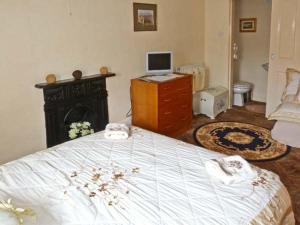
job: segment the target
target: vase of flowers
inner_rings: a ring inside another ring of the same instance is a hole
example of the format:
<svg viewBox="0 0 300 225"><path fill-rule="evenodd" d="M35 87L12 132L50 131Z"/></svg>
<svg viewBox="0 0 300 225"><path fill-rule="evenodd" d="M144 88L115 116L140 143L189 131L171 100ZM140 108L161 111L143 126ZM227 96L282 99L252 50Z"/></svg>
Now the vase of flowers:
<svg viewBox="0 0 300 225"><path fill-rule="evenodd" d="M91 127L91 124L89 122L83 121L85 122L75 122L70 125L69 136L70 139L75 139L79 137L81 137L94 133L94 131Z"/></svg>

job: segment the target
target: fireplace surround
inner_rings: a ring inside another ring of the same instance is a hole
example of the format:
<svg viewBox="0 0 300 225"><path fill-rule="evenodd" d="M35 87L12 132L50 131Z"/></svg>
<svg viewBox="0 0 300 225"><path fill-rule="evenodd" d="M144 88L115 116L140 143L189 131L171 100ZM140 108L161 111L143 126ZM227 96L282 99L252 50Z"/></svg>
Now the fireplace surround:
<svg viewBox="0 0 300 225"><path fill-rule="evenodd" d="M36 88L43 89L44 99L44 106L46 130L47 147L51 147L69 140L68 132L71 123L76 122L81 122L86 121L91 123L91 127L96 132L104 129L109 120L108 113L108 109L106 83L106 78L109 77L115 76L115 74L111 73L106 75L96 75L86 76L79 80L70 79L59 81L54 84L49 84L43 83L34 85Z"/></svg>

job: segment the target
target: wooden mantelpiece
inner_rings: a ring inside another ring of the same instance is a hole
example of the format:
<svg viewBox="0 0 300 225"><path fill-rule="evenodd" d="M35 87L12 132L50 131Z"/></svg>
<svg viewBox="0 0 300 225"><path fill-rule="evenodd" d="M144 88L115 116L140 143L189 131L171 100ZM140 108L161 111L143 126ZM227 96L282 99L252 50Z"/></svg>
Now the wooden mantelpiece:
<svg viewBox="0 0 300 225"><path fill-rule="evenodd" d="M62 80L52 84L42 83L34 85L36 88L43 89L44 99L44 106L47 141L47 147L51 147L69 140L68 133L70 124L74 122L81 122L86 121L91 123L92 127L96 132L104 129L109 120L108 115L108 109L106 83L106 78L114 76L116 75L112 73L105 75L99 75L99 74L83 77L79 80L72 79Z"/></svg>
<svg viewBox="0 0 300 225"><path fill-rule="evenodd" d="M68 79L57 81L57 82L53 84L41 83L35 85L35 87L40 89L57 87L58 86L69 85L71 83L82 83L86 81L87 80L93 80L104 79L106 78L115 76L115 74L113 73L109 73L104 75L98 74L88 76L84 76L80 79L78 80L72 79Z"/></svg>

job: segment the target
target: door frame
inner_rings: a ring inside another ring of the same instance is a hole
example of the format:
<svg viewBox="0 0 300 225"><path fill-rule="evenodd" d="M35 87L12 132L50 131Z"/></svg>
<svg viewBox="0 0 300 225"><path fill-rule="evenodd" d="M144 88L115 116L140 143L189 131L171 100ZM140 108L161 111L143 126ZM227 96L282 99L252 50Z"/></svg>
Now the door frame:
<svg viewBox="0 0 300 225"><path fill-rule="evenodd" d="M228 79L229 99L229 107L232 108L233 104L233 78L234 66L233 53L234 31L235 15L234 11L235 7L235 4L237 0L229 0L229 40L228 63L229 63L228 70ZM270 71L270 67L267 75L269 79ZM272 23L273 18L271 16L271 25ZM271 53L270 51L269 54L269 59L270 59ZM268 80L267 87L265 88L268 88L269 82ZM272 12L273 10L273 1L272 3ZM265 116L267 117L267 111ZM270 60L269 61L269 67L270 65ZM270 38L270 42L271 44L271 40ZM267 100L266 98L266 102L267 104ZM271 52L271 47L270 50Z"/></svg>
<svg viewBox="0 0 300 225"><path fill-rule="evenodd" d="M228 64L229 62L228 71L228 82L229 100L229 108L232 108L233 104L233 77L234 67L233 62L234 64L233 57L233 47L234 33L233 35L234 29L234 18L235 20L234 5L236 0L229 0L229 36L228 43L229 47L228 56Z"/></svg>

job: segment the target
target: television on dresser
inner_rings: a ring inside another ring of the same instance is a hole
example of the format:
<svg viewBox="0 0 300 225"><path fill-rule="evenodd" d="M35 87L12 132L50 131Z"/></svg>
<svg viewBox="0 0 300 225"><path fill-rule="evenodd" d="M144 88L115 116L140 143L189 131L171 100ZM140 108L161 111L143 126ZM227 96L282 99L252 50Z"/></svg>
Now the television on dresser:
<svg viewBox="0 0 300 225"><path fill-rule="evenodd" d="M163 51L159 52L147 52L146 57L146 74L149 75L162 75L169 74L173 72L173 53L170 51Z"/></svg>

